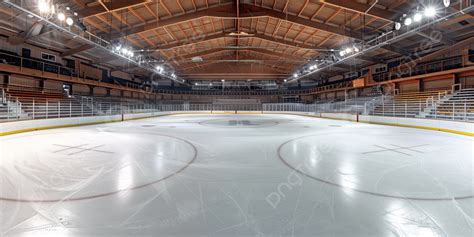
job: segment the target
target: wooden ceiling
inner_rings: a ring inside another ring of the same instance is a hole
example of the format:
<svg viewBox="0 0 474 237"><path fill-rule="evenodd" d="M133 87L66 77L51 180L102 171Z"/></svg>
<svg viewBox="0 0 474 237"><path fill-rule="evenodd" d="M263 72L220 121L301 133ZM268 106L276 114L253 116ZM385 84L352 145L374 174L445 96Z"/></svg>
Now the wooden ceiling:
<svg viewBox="0 0 474 237"><path fill-rule="evenodd" d="M362 33L369 35L391 27L391 19L397 14L388 10L373 9L368 15L362 13L371 6L363 2L340 0L317 1L313 0L170 0L149 1L145 0L96 1L74 0L80 16L90 31L109 39L128 43L136 49L151 50L145 53L153 57L163 59L173 66L180 76L187 79L218 79L230 77L234 79L281 79L287 77L308 60L323 53L328 49L335 49L355 39L362 39ZM396 50L379 50L376 55L385 57L397 54ZM371 64L362 59L358 64ZM402 5L404 1L396 1L396 5ZM193 61L192 58L199 59L199 62Z"/></svg>
<svg viewBox="0 0 474 237"><path fill-rule="evenodd" d="M173 66L179 76L188 80L243 79L282 79L287 77L309 60L327 54L329 49L337 49L354 41L370 38L393 27L393 21L418 4L416 0L380 0L376 1L364 0L59 0L59 4L70 6L76 11L90 32L115 42L125 43L155 59L163 60ZM351 69L363 67L391 57L409 54L422 36L418 35L397 44L387 46L350 61L349 65L335 67L325 71L329 75L339 74ZM466 28L471 26L457 26L455 20L444 26L445 32L456 37L466 37ZM466 19L472 20L472 16L467 14Z"/></svg>

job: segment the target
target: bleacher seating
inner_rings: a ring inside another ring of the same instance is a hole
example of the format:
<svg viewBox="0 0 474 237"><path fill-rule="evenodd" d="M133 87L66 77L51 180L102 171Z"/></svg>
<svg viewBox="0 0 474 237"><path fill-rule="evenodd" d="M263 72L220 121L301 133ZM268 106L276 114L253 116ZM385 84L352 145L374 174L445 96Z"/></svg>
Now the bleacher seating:
<svg viewBox="0 0 474 237"><path fill-rule="evenodd" d="M430 110L426 116L426 118L448 119L461 120L474 120L474 88L469 88L458 91L452 95L448 96L446 99L440 101L435 107Z"/></svg>
<svg viewBox="0 0 474 237"><path fill-rule="evenodd" d="M39 90L38 88L28 87L19 87L11 86L3 89L2 91L6 93L6 102L0 106L0 119L4 120L8 118L25 119L40 118L63 117L85 116L92 115L93 111L93 108L80 99L74 98L68 98L60 91L52 91Z"/></svg>
<svg viewBox="0 0 474 237"><path fill-rule="evenodd" d="M433 103L439 100L448 94L446 91L427 91L425 92L415 92L405 93L397 95L385 97L382 103L376 105L374 109L369 113L372 115L384 116L405 117L415 117L426 108L433 105Z"/></svg>
<svg viewBox="0 0 474 237"><path fill-rule="evenodd" d="M20 90L10 89L6 91L11 97L19 98L17 99L21 102L30 102L33 100L35 100L39 102L48 100L52 101L65 99L64 93L60 92L54 92L40 91Z"/></svg>

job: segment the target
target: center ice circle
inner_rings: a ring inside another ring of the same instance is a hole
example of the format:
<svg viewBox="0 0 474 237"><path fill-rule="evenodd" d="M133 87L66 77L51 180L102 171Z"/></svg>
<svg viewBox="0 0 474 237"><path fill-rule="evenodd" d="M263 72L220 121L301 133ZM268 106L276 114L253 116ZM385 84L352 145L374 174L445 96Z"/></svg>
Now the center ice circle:
<svg viewBox="0 0 474 237"><path fill-rule="evenodd" d="M157 183L179 173L189 166L196 159L197 151L192 144L182 139L165 135L121 132L113 132L99 131L95 132L85 131L79 131L59 133L45 131L36 135L29 134L1 140L2 146L0 162L4 166L0 176L0 185L3 189L0 193L0 200L51 202L65 200L81 200L105 196L121 192L140 188ZM28 148L21 149L24 144L28 144Z"/></svg>
<svg viewBox="0 0 474 237"><path fill-rule="evenodd" d="M278 122L273 120L267 119L244 118L243 118L226 118L222 119L218 119L206 120L199 123L200 125L207 126L215 127L236 128L247 128L262 127L266 127L278 125Z"/></svg>
<svg viewBox="0 0 474 237"><path fill-rule="evenodd" d="M279 157L283 163L300 174L320 182L341 188L346 192L351 193L356 192L385 197L419 200L445 200L473 198L472 185L474 170L472 158L473 147L471 139L450 135L435 135L427 133L379 133L365 134L344 132L314 135L297 138L283 143L278 150Z"/></svg>

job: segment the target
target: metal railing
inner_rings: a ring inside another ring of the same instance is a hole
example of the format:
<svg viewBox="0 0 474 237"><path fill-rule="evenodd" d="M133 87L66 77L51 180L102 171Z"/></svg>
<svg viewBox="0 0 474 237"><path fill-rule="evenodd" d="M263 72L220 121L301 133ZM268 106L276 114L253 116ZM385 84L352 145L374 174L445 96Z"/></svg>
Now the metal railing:
<svg viewBox="0 0 474 237"><path fill-rule="evenodd" d="M470 54L468 55L459 55L428 62L418 64L415 66L406 69L406 68L401 69L397 67L392 68L391 71L373 74L373 81L379 82L403 78L425 74L449 70L469 66L464 63L468 61L470 57L471 59L474 55Z"/></svg>
<svg viewBox="0 0 474 237"><path fill-rule="evenodd" d="M457 101L446 101L438 103L435 102L434 108L426 114L426 118L441 119L448 120L452 120L469 121L474 122L474 100L459 100Z"/></svg>
<svg viewBox="0 0 474 237"><path fill-rule="evenodd" d="M0 104L4 105L2 104L6 103L7 99L6 101L6 94L4 89L1 89Z"/></svg>
<svg viewBox="0 0 474 237"><path fill-rule="evenodd" d="M265 112L296 112L319 113L344 113L381 116L412 117L466 121L470 122L474 121L474 100L461 100L451 101L430 97L425 101L396 101L390 96L386 96L359 98L344 101L321 104L279 103L247 104L221 104L165 103L111 102L98 101L89 97L76 97L65 99L24 98L20 99L9 97L2 89L0 108L0 122L10 121L40 119L114 115L121 114L170 111L236 112L242 111Z"/></svg>

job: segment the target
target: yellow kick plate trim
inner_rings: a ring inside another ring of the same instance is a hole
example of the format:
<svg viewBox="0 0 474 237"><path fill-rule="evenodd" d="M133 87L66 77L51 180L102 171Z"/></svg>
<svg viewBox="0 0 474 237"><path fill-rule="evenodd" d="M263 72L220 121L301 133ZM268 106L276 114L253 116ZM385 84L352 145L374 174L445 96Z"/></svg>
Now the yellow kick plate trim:
<svg viewBox="0 0 474 237"><path fill-rule="evenodd" d="M4 136L34 131L52 129L63 128L68 127L83 126L100 124L117 122L121 122L123 120L112 120L110 121L92 122L73 124L58 125L52 126L47 126L35 128L23 129L6 132L0 133L0 136ZM474 137L474 133L455 130L448 129L423 126L397 124L381 122L358 121L362 123L382 125L402 127L419 129L428 130L438 131L450 133L467 136ZM132 118L124 119L124 121L144 119L157 117L168 116L193 115L199 115L212 114L210 113L191 113L187 114L181 113L172 113L168 114L156 115L151 116ZM343 118L337 118L325 117L312 115L289 113L280 113L283 114L287 114L303 116L317 118L348 121L357 122L356 120ZM240 114L262 114L260 113L247 113L237 113ZM228 114L226 113L212 113L215 114Z"/></svg>

